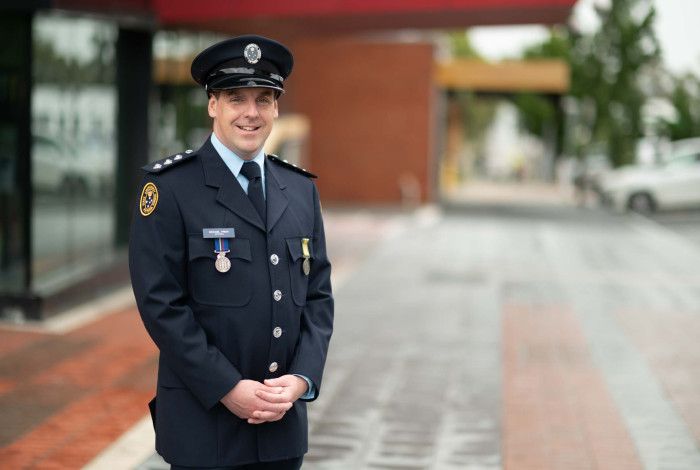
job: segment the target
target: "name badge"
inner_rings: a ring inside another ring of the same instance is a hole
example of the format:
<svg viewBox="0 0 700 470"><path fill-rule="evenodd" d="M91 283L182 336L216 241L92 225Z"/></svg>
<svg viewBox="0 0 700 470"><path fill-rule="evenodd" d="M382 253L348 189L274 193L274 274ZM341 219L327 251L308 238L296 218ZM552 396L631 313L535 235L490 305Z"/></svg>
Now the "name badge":
<svg viewBox="0 0 700 470"><path fill-rule="evenodd" d="M235 228L203 228L203 238L207 239L216 238L235 238Z"/></svg>

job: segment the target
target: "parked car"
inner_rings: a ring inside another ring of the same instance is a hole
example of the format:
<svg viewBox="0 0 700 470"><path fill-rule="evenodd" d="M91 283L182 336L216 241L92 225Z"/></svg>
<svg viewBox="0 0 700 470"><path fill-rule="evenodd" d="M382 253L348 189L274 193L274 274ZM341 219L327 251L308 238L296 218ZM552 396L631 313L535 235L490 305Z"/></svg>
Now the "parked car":
<svg viewBox="0 0 700 470"><path fill-rule="evenodd" d="M604 203L617 210L629 210L641 213L650 213L658 210L692 208L700 208L700 139L689 139L672 143L670 152L661 158L658 164L647 166L629 166L610 172L601 179L601 195Z"/></svg>

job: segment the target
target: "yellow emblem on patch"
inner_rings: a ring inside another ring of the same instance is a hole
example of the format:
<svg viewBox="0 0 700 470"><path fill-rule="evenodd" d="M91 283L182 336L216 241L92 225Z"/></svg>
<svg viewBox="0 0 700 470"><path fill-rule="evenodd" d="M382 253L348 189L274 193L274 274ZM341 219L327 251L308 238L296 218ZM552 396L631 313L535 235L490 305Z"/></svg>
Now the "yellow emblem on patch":
<svg viewBox="0 0 700 470"><path fill-rule="evenodd" d="M154 212L158 202L158 191L156 187L152 182L148 182L144 187L141 194L140 203L140 212L143 216L147 216Z"/></svg>

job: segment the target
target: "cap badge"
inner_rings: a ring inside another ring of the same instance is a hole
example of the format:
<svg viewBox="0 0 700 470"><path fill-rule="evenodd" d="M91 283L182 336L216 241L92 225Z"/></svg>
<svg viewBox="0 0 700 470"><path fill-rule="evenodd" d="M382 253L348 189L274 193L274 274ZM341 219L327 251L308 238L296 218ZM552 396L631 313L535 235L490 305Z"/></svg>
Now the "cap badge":
<svg viewBox="0 0 700 470"><path fill-rule="evenodd" d="M246 46L244 50L244 56L248 63L252 64L256 64L260 60L261 56L261 50L259 46L255 43L251 43Z"/></svg>

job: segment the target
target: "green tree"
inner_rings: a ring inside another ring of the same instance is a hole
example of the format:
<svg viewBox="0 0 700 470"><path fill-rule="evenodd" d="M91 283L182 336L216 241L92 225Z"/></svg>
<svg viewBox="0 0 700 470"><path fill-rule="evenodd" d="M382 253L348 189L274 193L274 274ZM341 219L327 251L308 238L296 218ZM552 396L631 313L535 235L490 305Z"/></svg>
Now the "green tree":
<svg viewBox="0 0 700 470"><path fill-rule="evenodd" d="M568 61L571 71L571 85L570 94L577 104L578 112L574 129L568 129L568 133L576 136L573 150L580 154L593 146L602 146L616 166L632 162L637 141L644 133L642 115L642 109L647 98L644 82L647 73L659 65L660 53L659 46L653 30L655 13L650 0L611 0L609 6L596 8L601 27L594 34L584 34L554 28L549 38L542 43L528 48L523 55L523 59L548 58L558 58ZM516 96L514 100L520 111L523 127L533 134L542 135L543 128L556 118L554 101L540 95L522 94Z"/></svg>
<svg viewBox="0 0 700 470"><path fill-rule="evenodd" d="M573 35L571 55L572 79L572 95L579 98L583 113L584 125L588 127L589 143L602 142L606 147L613 163L617 166L633 162L637 140L643 135L642 109L647 99L642 80L646 72L657 66L660 56L659 45L653 30L655 11L649 0L612 0L609 6L595 8L601 24L599 30L592 35Z"/></svg>
<svg viewBox="0 0 700 470"><path fill-rule="evenodd" d="M527 92L529 93L519 93L514 96L513 101L519 112L521 126L527 131L539 137L543 136L546 128L560 128L556 125L557 113L557 101L550 96ZM566 31L560 28L552 28L549 38L541 43L527 48L523 53L522 58L526 60L543 59L559 59L569 62L571 49L568 35ZM559 149L560 140L556 145ZM561 133L556 138L561 139Z"/></svg>
<svg viewBox="0 0 700 470"><path fill-rule="evenodd" d="M700 81L695 77L691 75L687 75L684 77L675 79L673 89L671 93L670 100L675 110L676 114L674 119L661 119L657 127L659 134L674 140L700 136Z"/></svg>
<svg viewBox="0 0 700 470"><path fill-rule="evenodd" d="M482 59L477 50L472 45L467 31L461 30L463 31L453 31L449 33L449 38L452 55L453 57L458 58Z"/></svg>

